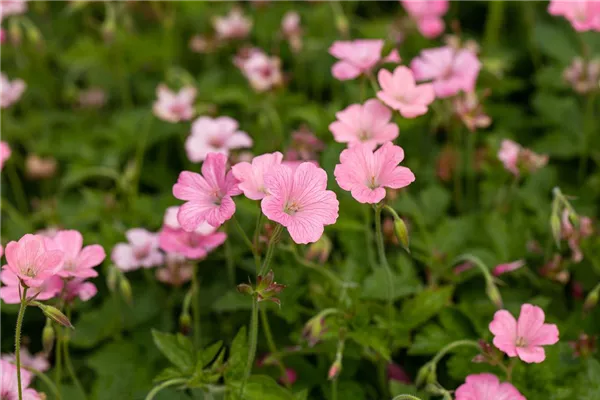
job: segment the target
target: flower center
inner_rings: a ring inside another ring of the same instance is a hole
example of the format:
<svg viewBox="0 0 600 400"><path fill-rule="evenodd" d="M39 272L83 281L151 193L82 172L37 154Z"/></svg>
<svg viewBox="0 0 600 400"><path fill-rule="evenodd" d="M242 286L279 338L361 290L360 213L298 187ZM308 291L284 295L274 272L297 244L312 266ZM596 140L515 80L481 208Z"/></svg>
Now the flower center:
<svg viewBox="0 0 600 400"><path fill-rule="evenodd" d="M366 186L373 190L379 187L380 185L377 183L376 178L375 176L372 176L367 179Z"/></svg>
<svg viewBox="0 0 600 400"><path fill-rule="evenodd" d="M527 345L525 338L518 336L516 342L516 347L526 347Z"/></svg>
<svg viewBox="0 0 600 400"><path fill-rule="evenodd" d="M284 212L289 215L295 215L300 209L300 205L299 205L294 201L290 201L292 202L287 203L284 208Z"/></svg>
<svg viewBox="0 0 600 400"><path fill-rule="evenodd" d="M224 139L221 137L214 137L209 140L209 145L215 148L220 148L224 147L224 143L225 143Z"/></svg>
<svg viewBox="0 0 600 400"><path fill-rule="evenodd" d="M360 141L366 141L370 139L370 132L369 132L365 130L360 130L358 136Z"/></svg>
<svg viewBox="0 0 600 400"><path fill-rule="evenodd" d="M34 267L30 265L27 265L25 269L24 274L28 277L35 277L37 273Z"/></svg>
<svg viewBox="0 0 600 400"><path fill-rule="evenodd" d="M147 257L150 251L150 247L149 245L145 245L147 246L139 247L134 249L134 257L138 260L140 260Z"/></svg>

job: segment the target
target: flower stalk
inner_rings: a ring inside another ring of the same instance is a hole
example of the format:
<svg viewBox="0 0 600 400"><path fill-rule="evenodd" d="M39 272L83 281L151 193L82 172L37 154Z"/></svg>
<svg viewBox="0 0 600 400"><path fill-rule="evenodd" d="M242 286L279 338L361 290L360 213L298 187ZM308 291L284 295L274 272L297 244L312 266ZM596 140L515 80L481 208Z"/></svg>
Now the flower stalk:
<svg viewBox="0 0 600 400"><path fill-rule="evenodd" d="M17 372L18 392L19 400L23 399L22 391L21 372L20 342L21 338L21 333L22 325L26 307L27 307L27 293L28 287L22 284L23 288L18 316L17 321L15 333L15 352Z"/></svg>

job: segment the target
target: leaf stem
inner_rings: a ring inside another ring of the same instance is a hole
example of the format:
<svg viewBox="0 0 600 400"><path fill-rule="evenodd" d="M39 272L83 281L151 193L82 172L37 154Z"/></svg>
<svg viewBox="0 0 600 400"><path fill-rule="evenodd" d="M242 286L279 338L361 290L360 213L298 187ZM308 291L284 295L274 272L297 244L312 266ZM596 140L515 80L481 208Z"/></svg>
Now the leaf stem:
<svg viewBox="0 0 600 400"><path fill-rule="evenodd" d="M377 246L381 265L384 269L387 276L387 307L389 330L390 334L392 329L391 329L394 319L394 284L393 275L385 253L384 240L381 224L381 213L383 206L377 205L375 208L375 226Z"/></svg>
<svg viewBox="0 0 600 400"><path fill-rule="evenodd" d="M21 338L21 332L25 310L27 306L27 298L26 298L28 287L23 284L23 289L17 321L15 333L15 352L17 372L18 390L18 396L19 400L23 399L22 391L21 372L20 342Z"/></svg>
<svg viewBox="0 0 600 400"><path fill-rule="evenodd" d="M184 378L173 378L175 379L168 380L154 387L148 394L145 399L146 400L151 400L162 390L167 387L176 385L182 383L184 383L188 380Z"/></svg>
<svg viewBox="0 0 600 400"><path fill-rule="evenodd" d="M251 322L250 323L249 340L248 357L245 369L242 383L240 389L240 398L243 398L244 391L247 381L250 376L256 353L257 344L258 328L258 300L257 296L253 296L252 299Z"/></svg>

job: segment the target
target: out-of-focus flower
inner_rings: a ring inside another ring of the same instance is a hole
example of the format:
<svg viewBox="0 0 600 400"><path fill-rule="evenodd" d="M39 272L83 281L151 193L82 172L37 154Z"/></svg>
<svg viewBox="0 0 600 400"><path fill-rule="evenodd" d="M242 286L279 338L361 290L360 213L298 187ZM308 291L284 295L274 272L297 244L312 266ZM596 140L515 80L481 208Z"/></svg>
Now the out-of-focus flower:
<svg viewBox="0 0 600 400"><path fill-rule="evenodd" d="M6 17L12 15L19 15L25 13L27 10L27 0L0 0L0 22Z"/></svg>
<svg viewBox="0 0 600 400"><path fill-rule="evenodd" d="M577 340L569 341L569 345L573 350L573 357L587 357L591 355L596 352L596 344L597 336L590 336L585 333L581 333Z"/></svg>
<svg viewBox="0 0 600 400"><path fill-rule="evenodd" d="M8 264L3 266L3 270L12 272L28 286L34 288L39 287L43 284L45 280L55 275L62 268L64 256L62 251L48 249L45 244L45 240L42 236L26 234L18 242L12 241L7 244L5 250L5 256Z"/></svg>
<svg viewBox="0 0 600 400"><path fill-rule="evenodd" d="M80 92L78 96L78 103L80 107L84 108L93 109L97 109L101 108L106 104L107 98L106 91L101 88L89 88Z"/></svg>
<svg viewBox="0 0 600 400"><path fill-rule="evenodd" d="M157 266L163 263L163 255L159 250L158 234L150 232L142 228L135 228L127 231L125 235L129 243L119 243L112 249L111 259L120 270L125 271L129 271L139 269L140 267L149 268Z"/></svg>
<svg viewBox="0 0 600 400"><path fill-rule="evenodd" d="M0 108L7 108L19 100L23 93L26 87L26 85L24 81L20 79L14 79L13 81L9 81L8 77L4 74L0 72Z"/></svg>
<svg viewBox="0 0 600 400"><path fill-rule="evenodd" d="M306 126L302 126L297 130L291 133L292 141L288 149L285 154L285 158L286 162L293 161L311 161L317 159L317 153L322 151L325 147L324 143Z"/></svg>
<svg viewBox="0 0 600 400"><path fill-rule="evenodd" d="M517 260L512 262L498 265L493 268L492 273L496 276L509 272L516 270L524 266L525 264L524 260Z"/></svg>
<svg viewBox="0 0 600 400"><path fill-rule="evenodd" d="M504 139L501 144L501 147L498 153L499 160L503 163L504 167L516 177L520 176L520 173L524 171L530 173L532 173L546 165L548 161L548 155L539 155L528 149L524 148L512 140Z"/></svg>
<svg viewBox="0 0 600 400"><path fill-rule="evenodd" d="M204 161L209 153L220 153L228 157L230 150L251 147L253 142L248 134L238 129L238 122L229 117L222 117L214 118L203 116L198 118L193 122L191 133L186 140L185 147L188 157L193 162L199 162Z"/></svg>
<svg viewBox="0 0 600 400"><path fill-rule="evenodd" d="M588 217L584 217L578 218L579 225L575 228L569 218L570 213L568 209L564 209L561 220L561 235L563 239L567 240L572 253L572 258L573 262L578 263L583 260L583 254L580 248L580 243L581 239L591 236L593 233L593 227L592 220Z"/></svg>
<svg viewBox="0 0 600 400"><path fill-rule="evenodd" d="M375 99L371 99L362 104L352 104L343 110L336 113L337 120L329 125L329 129L332 133L336 141L340 143L347 143L350 147L361 143L366 144L373 148L388 141L392 141L398 137L399 129L395 123L391 122L392 112L379 101Z"/></svg>
<svg viewBox="0 0 600 400"><path fill-rule="evenodd" d="M242 49L234 59L234 63L248 80L253 89L259 92L267 91L279 86L283 83L283 76L281 70L281 60L275 56L269 56L261 50L257 48Z"/></svg>
<svg viewBox="0 0 600 400"><path fill-rule="evenodd" d="M191 37L189 43L189 47L192 52L203 54L212 52L215 48L215 42L209 38L198 34Z"/></svg>
<svg viewBox="0 0 600 400"><path fill-rule="evenodd" d="M340 60L333 65L332 70L332 75L339 80L348 80L353 79L362 74L369 74L381 58L381 54L384 44L384 40L361 39L363 40L345 41L336 41L329 49L329 53Z"/></svg>
<svg viewBox="0 0 600 400"><path fill-rule="evenodd" d="M31 179L47 179L52 177L55 175L57 168L57 161L52 157L41 157L35 154L28 154L26 160L25 159L26 175Z"/></svg>
<svg viewBox="0 0 600 400"><path fill-rule="evenodd" d="M194 110L193 104L197 93L195 87L187 86L183 88L178 92L171 91L165 84L159 84L156 91L157 99L153 106L153 111L155 116L165 121L175 123L177 122L190 120L193 116Z"/></svg>
<svg viewBox="0 0 600 400"><path fill-rule="evenodd" d="M97 287L93 283L85 281L80 278L76 278L65 281L64 291L63 295L66 302L72 302L75 298L79 298L82 301L87 301L94 297L97 293Z"/></svg>
<svg viewBox="0 0 600 400"><path fill-rule="evenodd" d="M426 84L416 85L414 76L410 69L404 66L398 66L392 73L384 69L380 70L378 76L378 80L382 90L377 93L377 97L390 107L399 111L402 116L406 118L414 118L424 114L428 111L428 106L435 98L434 86L428 83Z"/></svg>
<svg viewBox="0 0 600 400"><path fill-rule="evenodd" d="M388 379L400 382L407 384L412 384L411 380L409 376L403 368L399 365L395 363L389 363L387 366L387 373Z"/></svg>
<svg viewBox="0 0 600 400"><path fill-rule="evenodd" d="M217 16L212 19L212 23L216 33L217 38L220 40L244 39L248 36L252 28L252 20L244 15L240 8L235 7L230 10L229 15L223 16Z"/></svg>
<svg viewBox="0 0 600 400"><path fill-rule="evenodd" d="M0 273L0 281L4 284L0 288L0 297L6 304L17 304L21 302L20 295L22 291L19 278L11 271L4 268ZM28 291L28 298L35 298L40 301L52 299L60 293L63 287L63 282L59 277L55 275L44 280L39 286L31 287Z"/></svg>
<svg viewBox="0 0 600 400"><path fill-rule="evenodd" d="M17 366L8 361L4 360L0 360L0 399L18 399L19 397L17 375ZM20 375L21 379L23 400L41 400L46 397L44 396L33 389L28 387L30 385L33 378L33 373L30 372L21 367Z"/></svg>
<svg viewBox="0 0 600 400"><path fill-rule="evenodd" d="M228 236L223 232L214 232L215 228L207 224L206 225L213 230L204 234L198 233L197 230L193 232L188 232L182 229L172 229L164 226L159 235L159 239L160 247L166 252L180 254L191 260L197 260L205 258L210 252L224 243Z"/></svg>
<svg viewBox="0 0 600 400"><path fill-rule="evenodd" d="M543 310L539 307L529 304L522 304L521 311L518 321L506 310L500 310L495 313L494 319L489 325L489 329L494 335L493 344L510 357L518 357L526 363L539 363L545 360L545 353L542 346L556 344L559 339L559 333L556 325L544 323L545 315Z"/></svg>
<svg viewBox="0 0 600 400"><path fill-rule="evenodd" d="M600 31L600 2L593 0L568 0L570 1L551 0L547 10L551 15L558 16L562 16L568 20L576 31Z"/></svg>
<svg viewBox="0 0 600 400"><path fill-rule="evenodd" d="M349 149L344 150L340 155L340 164L336 165L334 172L336 180L342 189L350 191L355 200L361 203L375 204L383 200L386 194L385 187L397 189L407 186L415 180L415 176L410 169L398 165L404 158L404 152L402 148L388 142L374 152L368 145L357 145Z"/></svg>
<svg viewBox="0 0 600 400"><path fill-rule="evenodd" d="M470 92L474 90L476 81L481 67L481 63L478 59L475 53L467 49L455 49L449 46L422 50L420 56L412 60L411 64L411 68L417 81L432 80L435 95L440 98L446 98L455 95L461 91Z"/></svg>
<svg viewBox="0 0 600 400"><path fill-rule="evenodd" d="M456 400L486 400L490 399L515 400L527 400L511 383L506 382L500 383L498 377L492 374L485 373L475 374L467 376L465 383L458 387L455 393Z"/></svg>
<svg viewBox="0 0 600 400"><path fill-rule="evenodd" d="M555 254L552 259L543 266L539 270L540 275L553 280L562 284L566 284L569 280L570 276L569 270L565 269L565 264L560 254Z"/></svg>
<svg viewBox="0 0 600 400"><path fill-rule="evenodd" d="M444 31L445 25L442 18L448 10L449 6L449 0L402 0L401 2L406 11L416 23L419 31L422 35L428 38L434 38L438 36Z"/></svg>
<svg viewBox="0 0 600 400"><path fill-rule="evenodd" d="M283 156L279 151L258 156L253 158L251 163L245 162L240 162L232 167L232 173L239 182L238 186L243 192L245 196L252 200L260 200L266 196L267 192L264 183L264 175L270 171L275 166L281 164Z"/></svg>
<svg viewBox="0 0 600 400"><path fill-rule="evenodd" d="M191 280L193 272L193 265L182 255L174 253L167 253L166 258L166 265L163 267L156 270L156 277L161 282L175 286L179 286Z"/></svg>
<svg viewBox="0 0 600 400"><path fill-rule="evenodd" d="M295 11L288 11L284 16L282 20L281 26L281 30L284 36L288 41L292 50L295 52L299 52L302 48L302 29L300 23L300 15Z"/></svg>
<svg viewBox="0 0 600 400"><path fill-rule="evenodd" d="M470 51L475 54L479 54L480 50L480 46L475 40L469 39L463 41L460 36L454 34L450 34L444 36L443 40L446 45L456 50L457 51L463 48Z"/></svg>
<svg viewBox="0 0 600 400"><path fill-rule="evenodd" d="M287 228L294 242L301 244L316 242L323 234L325 225L334 224L338 217L339 203L334 192L326 189L327 183L327 175L325 171L308 162L304 162L293 171L290 167L283 165L273 167L271 173L265 175L264 182L268 192L267 196L262 199L261 206L263 213L271 220L279 223Z"/></svg>
<svg viewBox="0 0 600 400"><path fill-rule="evenodd" d="M577 93L583 94L600 89L600 59L595 59L587 61L580 57L576 57L572 62L569 67L566 68L563 73L563 77Z"/></svg>
<svg viewBox="0 0 600 400"><path fill-rule="evenodd" d="M469 92L455 98L453 102L455 112L465 125L471 132L475 132L479 128L486 128L492 123L491 119L484 111L480 100L475 92Z"/></svg>
<svg viewBox="0 0 600 400"><path fill-rule="evenodd" d="M90 245L83 247L83 238L80 232L73 230L63 230L56 233L55 237L46 240L46 248L59 250L64 253L64 261L63 268L57 274L64 278L91 278L99 275L94 268L102 263L106 256L105 252L102 246L98 245Z"/></svg>
<svg viewBox="0 0 600 400"><path fill-rule="evenodd" d="M209 153L201 167L202 175L188 171L181 172L177 182L173 187L173 195L178 199L186 201L180 208L178 214L178 221L185 230L192 231L198 228L204 221L214 227L218 227L231 218L235 211L235 204L231 197L242 193L232 172L226 170L227 157L222 154Z"/></svg>
<svg viewBox="0 0 600 400"><path fill-rule="evenodd" d="M0 169L1 171L5 162L5 161L9 159L11 155L11 149L7 142L3 141L0 141Z"/></svg>
<svg viewBox="0 0 600 400"><path fill-rule="evenodd" d="M20 351L20 358L21 366L27 368L32 368L38 371L43 372L48 370L50 366L47 357L44 353L39 353L33 356L25 346L21 346ZM6 361L13 363L17 362L14 352L9 354L3 354L0 359Z"/></svg>
<svg viewBox="0 0 600 400"><path fill-rule="evenodd" d="M286 368L285 371L285 377L283 376L278 379L280 383L284 384L284 386L287 382L288 384L293 385L297 379L297 374L295 370L291 368Z"/></svg>

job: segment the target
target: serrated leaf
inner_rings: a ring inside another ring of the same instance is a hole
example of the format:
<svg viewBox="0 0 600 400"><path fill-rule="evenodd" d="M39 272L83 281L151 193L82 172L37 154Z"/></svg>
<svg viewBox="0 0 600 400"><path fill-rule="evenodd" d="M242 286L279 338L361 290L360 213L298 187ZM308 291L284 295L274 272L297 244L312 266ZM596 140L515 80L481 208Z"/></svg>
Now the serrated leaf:
<svg viewBox="0 0 600 400"><path fill-rule="evenodd" d="M224 375L226 382L233 382L242 379L246 361L248 356L247 335L246 326L242 326L236 335L231 345L229 355L227 362L227 368Z"/></svg>
<svg viewBox="0 0 600 400"><path fill-rule="evenodd" d="M170 362L176 366L183 372L191 372L195 365L194 348L190 339L180 334L175 335L152 330L152 334L155 345Z"/></svg>
<svg viewBox="0 0 600 400"><path fill-rule="evenodd" d="M421 292L415 297L405 302L398 317L404 327L409 328L415 328L428 320L440 312L448 303L452 296L454 288L451 286L446 286L435 289L427 289Z"/></svg>

